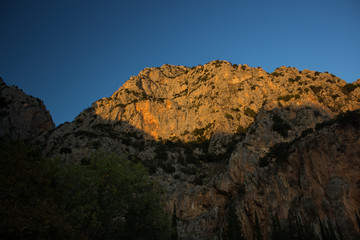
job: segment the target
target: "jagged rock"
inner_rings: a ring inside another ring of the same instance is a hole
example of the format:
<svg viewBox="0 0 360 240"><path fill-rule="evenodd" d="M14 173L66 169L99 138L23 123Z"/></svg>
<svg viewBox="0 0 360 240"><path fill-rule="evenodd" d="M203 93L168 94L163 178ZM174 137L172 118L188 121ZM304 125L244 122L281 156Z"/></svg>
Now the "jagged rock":
<svg viewBox="0 0 360 240"><path fill-rule="evenodd" d="M0 77L0 136L6 137L12 139L30 139L35 137L42 133L52 130L55 128L52 118L50 114L41 100L25 94L22 90L15 86L7 86Z"/></svg>
<svg viewBox="0 0 360 240"><path fill-rule="evenodd" d="M112 142L102 147L110 151L114 144L124 143L118 139L130 132L134 131L146 139L180 141L188 142L206 139L211 139L211 152L219 153L227 151L222 145L227 145L230 140L228 136L235 134L239 126L246 129L253 123L254 118L261 109L268 110L290 106L307 106L316 108L319 114L333 116L338 113L359 108L360 88L348 92L343 90L346 82L329 73L323 73L307 70L300 72L296 68L286 67L280 67L270 74L259 68L251 68L246 65L233 65L225 61L214 61L204 65L191 68L180 66L165 65L159 68L147 68L140 72L138 76L132 77L109 98L104 98L92 104L91 108L82 112L69 127L59 128L51 135L45 153L52 155L60 152L62 137L72 137L84 129L88 132L93 133L102 139L106 137L105 142ZM76 152L80 151L89 152L92 148L89 142L75 146L77 140L67 141L68 147ZM105 130L98 127L104 124L108 126ZM71 154L65 158L74 159ZM110 131L112 136L108 138Z"/></svg>
<svg viewBox="0 0 360 240"><path fill-rule="evenodd" d="M180 66L165 65L159 68L148 68L131 78L110 97L95 102L71 122L58 127L50 134L37 139L44 144L44 155L60 157L67 162L83 162L96 150L115 152L144 163L165 188L167 207L170 213L175 202L179 219L178 232L181 239L221 239L226 228L225 207L232 200L237 210L237 214L243 225L247 238L251 238L255 209L265 236L269 226L271 210L277 212L282 221L294 214L317 224L317 217L335 219L348 239L354 239L360 235L352 212L360 209L358 179L359 171L359 129L353 124L346 129L333 120L338 114L360 108L360 90L358 82L349 84L331 74L306 70L300 71L291 67L280 67L270 74L259 68L252 68L246 65L233 65L225 61L214 61L204 65L191 68Z"/></svg>

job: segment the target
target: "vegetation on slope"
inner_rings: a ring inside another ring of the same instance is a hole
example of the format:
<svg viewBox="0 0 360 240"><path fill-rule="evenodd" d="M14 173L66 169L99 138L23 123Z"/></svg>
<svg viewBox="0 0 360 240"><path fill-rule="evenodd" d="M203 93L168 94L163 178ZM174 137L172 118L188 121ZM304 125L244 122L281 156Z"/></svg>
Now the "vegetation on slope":
<svg viewBox="0 0 360 240"><path fill-rule="evenodd" d="M22 142L9 142L1 139L0 150L0 189L1 193L0 202L0 239L136 239L168 239L170 232L169 217L163 210L161 199L161 192L157 184L149 177L145 168L141 165L132 163L117 156L100 154L96 155L85 165L64 164L56 160L43 158Z"/></svg>

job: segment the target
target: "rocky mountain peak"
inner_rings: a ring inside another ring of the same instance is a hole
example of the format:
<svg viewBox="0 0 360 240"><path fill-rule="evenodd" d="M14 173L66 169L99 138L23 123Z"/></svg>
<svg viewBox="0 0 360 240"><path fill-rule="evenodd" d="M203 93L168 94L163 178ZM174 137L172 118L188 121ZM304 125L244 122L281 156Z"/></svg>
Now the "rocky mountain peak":
<svg viewBox="0 0 360 240"><path fill-rule="evenodd" d="M137 76L133 76L109 97L98 100L88 109L82 112L68 128L72 131L83 129L93 129L102 124L106 124L121 136L122 132L133 132L145 139L177 141L188 142L195 141L210 140L212 146L226 145L226 140L217 136L228 135L233 135L246 130L253 123L256 116L261 110L270 111L276 108L298 107L305 106L314 109L322 116L334 117L338 113L360 108L360 89L357 83L349 84L332 74L306 70L300 71L293 67L279 67L272 73L268 73L259 67L253 68L246 65L240 65L232 64L226 61L215 60L206 64L192 67L176 66L166 64L160 67L145 68ZM312 118L312 126L324 119L318 118ZM221 148L215 151L225 151ZM81 126L75 122L82 122ZM59 132L66 129L59 128Z"/></svg>
<svg viewBox="0 0 360 240"><path fill-rule="evenodd" d="M329 219L336 222L349 239L356 239L358 233L352 213L360 208L358 180L355 176L359 173L359 128L356 122L359 118L360 98L360 82L348 83L332 74L281 66L270 74L262 69L216 60L203 65L192 67L165 65L142 70L137 76L133 76L109 97L98 100L76 117L74 121L57 127L51 134L42 136L37 142L43 144L45 155L59 157L65 161L85 164L95 151L114 152L143 163L166 190L166 201L169 212L176 204L177 210L179 235L181 239L210 239L221 235L226 228L226 207L231 202L235 207L237 216L244 226L246 238L251 238L256 211L265 234L270 225L271 211L276 211L283 222L295 216L319 226L318 219ZM346 129L340 124L345 120L351 123Z"/></svg>

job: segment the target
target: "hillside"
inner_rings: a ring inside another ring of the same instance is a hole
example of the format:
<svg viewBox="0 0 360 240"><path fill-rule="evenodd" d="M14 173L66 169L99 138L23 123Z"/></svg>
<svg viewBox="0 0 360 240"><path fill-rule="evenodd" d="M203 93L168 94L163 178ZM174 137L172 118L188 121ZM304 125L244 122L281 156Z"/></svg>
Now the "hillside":
<svg viewBox="0 0 360 240"><path fill-rule="evenodd" d="M96 151L115 152L147 166L151 174L158 179L165 189L167 208L169 212L177 205L178 228L180 239L222 239L228 228L229 203L234 206L237 218L242 224L246 238L251 240L257 217L264 236L268 237L272 213L277 213L283 225L290 219L312 224L316 232L320 232L320 222L335 224L346 239L355 239L360 235L354 213L360 209L359 184L360 166L358 112L360 105L360 82L348 83L331 74L307 70L300 71L291 67L280 67L270 74L259 68L252 68L246 65L237 65L224 61L214 61L202 66L192 67L165 65L159 68L146 68L136 76L132 77L111 96L97 101L75 118L73 122L66 123L37 139L36 144L43 147L43 154L52 157L56 156L66 162L87 164L91 155Z"/></svg>

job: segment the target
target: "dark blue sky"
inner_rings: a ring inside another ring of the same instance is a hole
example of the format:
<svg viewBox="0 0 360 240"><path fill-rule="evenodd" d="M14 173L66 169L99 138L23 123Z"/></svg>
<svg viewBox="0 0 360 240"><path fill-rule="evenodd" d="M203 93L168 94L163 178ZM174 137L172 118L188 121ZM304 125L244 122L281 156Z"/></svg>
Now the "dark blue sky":
<svg viewBox="0 0 360 240"><path fill-rule="evenodd" d="M0 0L0 75L7 84L20 86L26 93L42 99L45 103L57 125L65 121L72 121L76 115L100 98L108 97L133 75L137 75L142 68L159 66L166 64L194 66L218 59L238 64L247 64L252 67L260 66L269 72L282 65L295 67L301 70L306 68L322 72L327 71L334 74L348 82L352 82L360 78L360 0L285 0L281 1L271 0L234 1L190 0L173 1L141 0L117 1L103 0Z"/></svg>

